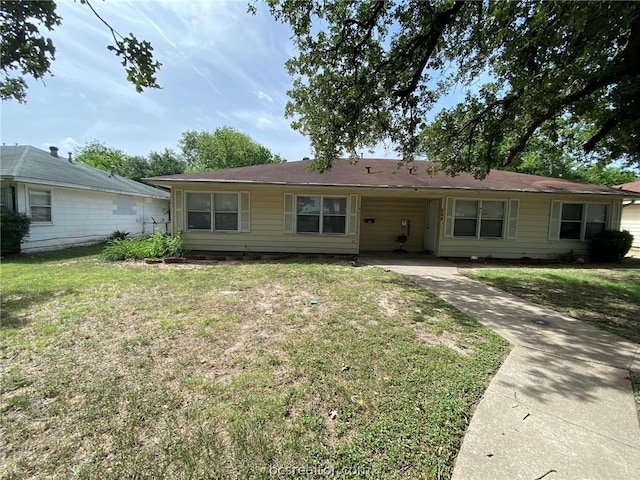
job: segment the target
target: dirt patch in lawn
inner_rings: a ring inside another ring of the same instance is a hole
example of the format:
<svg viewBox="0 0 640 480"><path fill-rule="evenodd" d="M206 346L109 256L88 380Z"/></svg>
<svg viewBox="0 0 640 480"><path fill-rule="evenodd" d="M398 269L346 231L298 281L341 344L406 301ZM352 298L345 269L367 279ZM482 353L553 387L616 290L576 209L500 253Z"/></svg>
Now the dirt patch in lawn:
<svg viewBox="0 0 640 480"><path fill-rule="evenodd" d="M3 265L3 304L12 317L27 319L18 326L3 328L0 354L4 370L0 427L4 445L1 477L8 478L204 478L267 478L270 466L331 466L335 469L360 469L364 478L392 478L399 470L414 478L447 478L471 410L507 349L505 341L419 287L383 270L328 262L148 265L130 262L111 264L85 258L82 262Z"/></svg>

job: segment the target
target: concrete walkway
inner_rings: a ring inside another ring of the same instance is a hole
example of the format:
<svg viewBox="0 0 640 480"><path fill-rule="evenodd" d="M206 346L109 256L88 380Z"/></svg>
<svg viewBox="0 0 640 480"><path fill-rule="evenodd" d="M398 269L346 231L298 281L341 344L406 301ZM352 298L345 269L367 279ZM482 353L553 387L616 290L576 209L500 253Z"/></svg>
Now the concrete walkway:
<svg viewBox="0 0 640 480"><path fill-rule="evenodd" d="M640 427L628 371L640 371L640 345L620 338L577 320L535 305L459 274L455 265L432 257L399 257L360 257L361 262L385 268L410 278L507 339L512 345L512 350L490 384L473 415L454 467L453 480L525 479L529 480L580 479L615 480L640 478Z"/></svg>

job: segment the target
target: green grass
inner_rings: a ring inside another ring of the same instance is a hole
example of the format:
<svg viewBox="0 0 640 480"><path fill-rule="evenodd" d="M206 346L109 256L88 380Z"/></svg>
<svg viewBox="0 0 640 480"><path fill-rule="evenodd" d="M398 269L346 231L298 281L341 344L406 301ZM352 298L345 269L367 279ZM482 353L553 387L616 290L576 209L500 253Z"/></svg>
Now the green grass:
<svg viewBox="0 0 640 480"><path fill-rule="evenodd" d="M506 342L423 289L397 275L371 267L357 268L340 261L233 262L214 264L147 265L139 262L109 263L99 257L95 248L5 260L2 264L2 359L4 368L0 425L3 442L2 478L76 478L257 479L298 477L327 479L327 471L339 478L447 478L473 408L507 350Z"/></svg>
<svg viewBox="0 0 640 480"><path fill-rule="evenodd" d="M575 318L586 321L620 336L636 342L640 342L640 259L627 259L620 264L566 267L526 267L486 268L463 270L464 273L513 294L560 311Z"/></svg>

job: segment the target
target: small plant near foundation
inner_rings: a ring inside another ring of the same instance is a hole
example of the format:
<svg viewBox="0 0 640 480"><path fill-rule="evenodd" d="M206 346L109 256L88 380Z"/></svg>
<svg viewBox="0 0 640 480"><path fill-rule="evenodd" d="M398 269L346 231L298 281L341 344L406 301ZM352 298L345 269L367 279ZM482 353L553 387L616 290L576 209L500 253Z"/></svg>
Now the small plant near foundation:
<svg viewBox="0 0 640 480"><path fill-rule="evenodd" d="M130 234L129 232L124 231L116 230L106 239L107 241L118 240L123 240L129 238Z"/></svg>
<svg viewBox="0 0 640 480"><path fill-rule="evenodd" d="M559 263L564 264L570 264L575 263L578 258L578 256L573 250L569 250L571 251L558 255L557 260Z"/></svg>
<svg viewBox="0 0 640 480"><path fill-rule="evenodd" d="M180 235L172 236L158 232L148 237L128 238L117 238L108 242L102 253L103 258L112 261L135 260L141 260L147 258L154 259L158 259L174 257L181 257L184 253L183 242Z"/></svg>

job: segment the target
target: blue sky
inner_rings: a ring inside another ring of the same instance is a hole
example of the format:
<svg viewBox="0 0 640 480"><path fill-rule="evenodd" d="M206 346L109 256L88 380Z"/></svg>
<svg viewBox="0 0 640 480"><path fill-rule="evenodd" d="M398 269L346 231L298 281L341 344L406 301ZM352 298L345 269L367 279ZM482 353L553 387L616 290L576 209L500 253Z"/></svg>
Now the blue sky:
<svg viewBox="0 0 640 480"><path fill-rule="evenodd" d="M62 24L50 34L56 48L56 57L51 70L54 75L45 77L44 82L28 80L27 104L4 100L1 109L2 141L8 145L27 144L46 149L50 145L57 145L63 154L94 139L132 154L144 155L167 148L176 148L182 132L187 130L208 131L227 125L245 133L288 160L298 160L311 154L308 140L289 127L290 121L283 116L291 80L284 67L285 60L295 53L288 28L276 22L261 4L255 16L247 13L248 0L229 1L215 0L189 1L175 0L93 1L94 7L115 29L124 34L131 33L152 43L156 57L163 65L157 79L163 90L146 90L140 94L125 80L125 72L118 58L105 48L112 40L108 30L83 4L63 0L58 3L58 14L63 17Z"/></svg>
<svg viewBox="0 0 640 480"><path fill-rule="evenodd" d="M113 42L110 32L87 7L71 0L61 0L56 4L63 23L49 34L56 47L56 56L51 69L52 76L45 76L44 82L28 79L27 104L3 100L1 108L1 141L8 145L27 144L46 149L51 145L58 146L62 155L95 139L133 155L143 155L168 148L177 149L181 133L187 130L212 131L219 127L230 126L246 134L289 161L312 155L308 140L290 127L290 120L283 116L291 81L283 64L296 53L289 28L275 21L261 2L257 2L257 15L247 13L248 0L93 0L92 5L116 30L125 35L131 33L152 43L156 59L163 64L157 78L162 90L146 90L140 95L126 79L125 71L116 56L105 47ZM368 157L397 158L395 151L381 146L372 153L364 152ZM463 92L455 91L436 105L442 107L463 99Z"/></svg>

